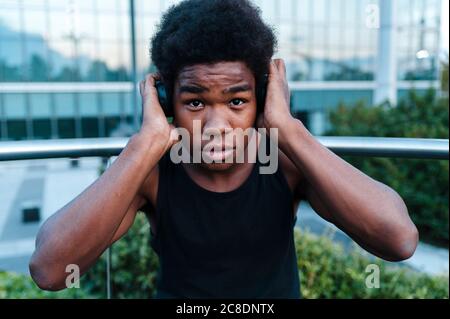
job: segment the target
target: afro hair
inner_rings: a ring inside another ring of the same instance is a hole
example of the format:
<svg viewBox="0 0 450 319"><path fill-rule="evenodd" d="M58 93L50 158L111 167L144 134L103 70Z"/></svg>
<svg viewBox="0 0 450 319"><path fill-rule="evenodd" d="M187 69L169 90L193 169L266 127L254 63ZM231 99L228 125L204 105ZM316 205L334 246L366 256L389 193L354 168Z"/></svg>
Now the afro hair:
<svg viewBox="0 0 450 319"><path fill-rule="evenodd" d="M277 41L272 28L264 23L261 17L260 9L247 0L185 0L171 7L163 15L156 32L151 41L151 58L170 92L173 90L173 85L180 70L186 66L201 63L213 63L223 61L242 61L249 67L258 82L268 70L268 65L276 49Z"/></svg>

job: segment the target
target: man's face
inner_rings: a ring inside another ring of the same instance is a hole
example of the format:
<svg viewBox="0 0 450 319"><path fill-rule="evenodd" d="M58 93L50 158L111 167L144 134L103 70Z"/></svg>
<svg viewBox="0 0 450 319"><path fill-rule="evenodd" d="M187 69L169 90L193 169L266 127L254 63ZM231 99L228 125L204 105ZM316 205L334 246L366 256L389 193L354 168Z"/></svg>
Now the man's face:
<svg viewBox="0 0 450 319"><path fill-rule="evenodd" d="M190 134L191 151L192 151L194 119L200 122L202 137L221 134L221 151L209 151L203 154L212 159L219 160L223 163L206 163L202 162L202 166L211 170L225 170L231 167L236 161L236 148L247 149L248 137L243 140L243 145L239 144L239 139L225 139L233 129L245 129L253 127L256 117L256 107L255 78L250 69L242 62L219 62L212 64L200 64L184 67L179 73L175 82L173 99L176 126L185 128ZM210 141L202 139L201 148L211 142L215 145L217 140L211 137ZM224 163L224 159L233 156L233 163Z"/></svg>

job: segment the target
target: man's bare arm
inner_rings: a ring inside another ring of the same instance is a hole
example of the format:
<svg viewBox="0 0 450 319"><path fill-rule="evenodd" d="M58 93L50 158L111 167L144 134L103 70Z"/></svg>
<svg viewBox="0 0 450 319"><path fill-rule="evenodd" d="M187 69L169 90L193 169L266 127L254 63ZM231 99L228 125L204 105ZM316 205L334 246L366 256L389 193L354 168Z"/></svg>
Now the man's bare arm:
<svg viewBox="0 0 450 319"><path fill-rule="evenodd" d="M136 211L145 203L145 196L141 190L141 186L146 178L157 164L159 160L175 141L176 136L173 130L173 126L169 125L158 102L154 81L155 74L147 77L145 82L141 83L141 94L143 98L144 117L142 126L140 131L131 137L127 145L111 166L93 183L78 196L59 210L44 223L39 232L36 241L36 248L30 262L30 272L34 280L41 288L49 290L57 290L65 288L66 267L69 263L78 265L81 273L85 272L98 258L107 247L125 231L130 227Z"/></svg>
<svg viewBox="0 0 450 319"><path fill-rule="evenodd" d="M387 260L396 261L409 258L414 252L418 242L418 231L409 216L407 208L399 194L389 187L371 178L339 157L317 141L302 124L299 120L293 118L289 112L289 91L287 83L285 66L283 60L276 60L271 63L267 96L264 113L261 121L267 128L274 127L278 128L279 147L297 168L303 182L302 187L305 197L319 214L343 230L369 251Z"/></svg>
<svg viewBox="0 0 450 319"><path fill-rule="evenodd" d="M46 221L39 231L36 241L36 248L30 264L30 271L33 278L42 289L55 290L64 288L66 265L71 264L77 264L83 274L111 243L115 234L130 208L135 211L145 203L145 199L139 188L147 174L156 164L161 156L162 149L158 147L149 147L137 136L133 136L127 146L112 165L92 184L78 196L59 210Z"/></svg>
<svg viewBox="0 0 450 319"><path fill-rule="evenodd" d="M305 175L303 187L307 199L319 214L336 225L348 234L365 249L387 260L395 261L407 259L413 254L417 245L418 237L417 229L409 217L407 208L400 196L391 188L371 178L336 155L314 139L298 120L293 127L290 135L283 147L284 151L301 172Z"/></svg>

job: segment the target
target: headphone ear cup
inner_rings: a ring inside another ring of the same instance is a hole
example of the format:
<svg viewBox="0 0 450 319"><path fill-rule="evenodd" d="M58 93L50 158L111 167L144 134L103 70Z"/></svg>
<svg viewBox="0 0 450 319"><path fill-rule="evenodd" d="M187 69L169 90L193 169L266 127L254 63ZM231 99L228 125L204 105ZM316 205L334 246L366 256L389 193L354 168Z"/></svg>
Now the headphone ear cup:
<svg viewBox="0 0 450 319"><path fill-rule="evenodd" d="M155 84L156 90L157 90L158 98L160 104L166 116L173 116L173 111L168 98L167 90L164 85L161 81L157 80Z"/></svg>

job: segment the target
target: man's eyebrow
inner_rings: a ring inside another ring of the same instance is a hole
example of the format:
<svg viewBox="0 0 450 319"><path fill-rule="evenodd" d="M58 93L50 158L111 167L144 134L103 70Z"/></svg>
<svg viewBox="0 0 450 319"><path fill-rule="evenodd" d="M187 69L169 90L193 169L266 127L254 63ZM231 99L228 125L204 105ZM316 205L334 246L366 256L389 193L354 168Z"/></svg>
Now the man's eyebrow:
<svg viewBox="0 0 450 319"><path fill-rule="evenodd" d="M201 93L205 91L209 91L209 89L197 84L195 85L183 85L179 87L178 92L180 94L185 92L190 93L196 94ZM221 92L225 94L229 93L233 93L249 91L252 89L252 86L248 84L242 84L244 85L239 85L227 88Z"/></svg>
<svg viewBox="0 0 450 319"><path fill-rule="evenodd" d="M199 85L183 85L179 87L178 92L180 94L184 92L191 93L195 94L204 92L205 91L209 91L209 89Z"/></svg>
<svg viewBox="0 0 450 319"><path fill-rule="evenodd" d="M244 85L239 85L227 88L224 90L223 91L224 94L231 93L235 93L239 92L250 91L252 88L252 86L248 84L242 84Z"/></svg>

